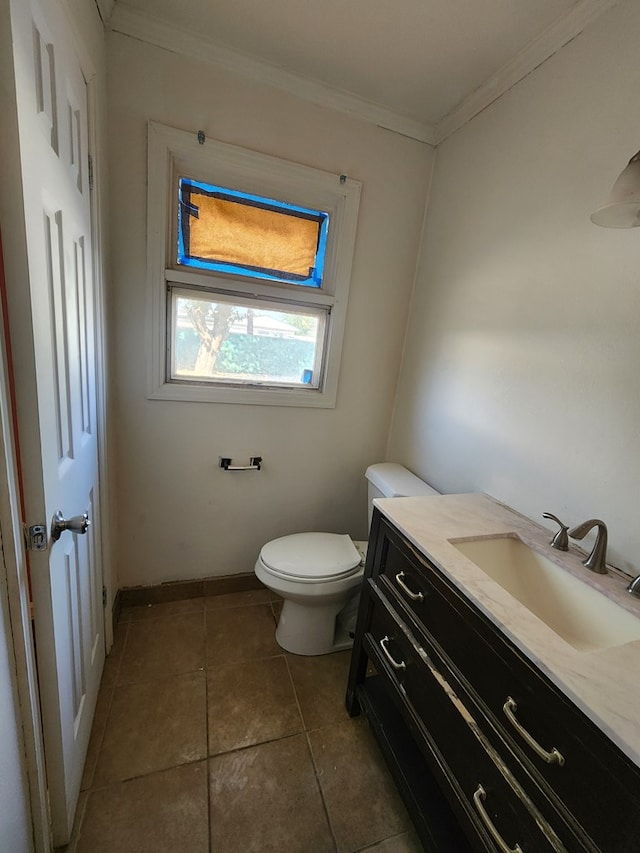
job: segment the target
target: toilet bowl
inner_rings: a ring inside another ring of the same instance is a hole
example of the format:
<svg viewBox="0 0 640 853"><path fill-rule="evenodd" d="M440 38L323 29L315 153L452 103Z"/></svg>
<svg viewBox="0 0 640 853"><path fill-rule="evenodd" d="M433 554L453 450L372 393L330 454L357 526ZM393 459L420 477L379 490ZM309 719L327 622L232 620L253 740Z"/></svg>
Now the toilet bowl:
<svg viewBox="0 0 640 853"><path fill-rule="evenodd" d="M349 536L329 533L302 533L283 537L267 543L260 552L255 569L256 576L270 589L285 599L276 631L276 641L285 650L302 655L319 655L348 648L353 644L348 629L335 621L338 615L348 603L353 593L359 591L364 569L363 557Z"/></svg>
<svg viewBox="0 0 640 853"><path fill-rule="evenodd" d="M298 655L320 655L351 648L357 610L356 604L363 576L367 542L352 541L350 535L312 532L291 534L268 542L262 548L255 566L255 574L265 586L282 597L284 601L276 632L276 640L283 649ZM402 466L392 463L379 463L368 468L366 474L369 486L369 524L373 508L373 498L439 494Z"/></svg>

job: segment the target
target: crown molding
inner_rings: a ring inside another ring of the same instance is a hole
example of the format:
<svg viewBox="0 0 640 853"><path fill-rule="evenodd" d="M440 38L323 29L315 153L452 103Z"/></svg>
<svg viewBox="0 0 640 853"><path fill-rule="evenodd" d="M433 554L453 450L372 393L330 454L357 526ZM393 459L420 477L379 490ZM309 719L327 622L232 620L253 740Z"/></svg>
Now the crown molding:
<svg viewBox="0 0 640 853"><path fill-rule="evenodd" d="M582 32L590 23L619 2L619 0L581 0L567 15L552 24L470 95L436 125L435 132L435 143L439 144L514 86Z"/></svg>
<svg viewBox="0 0 640 853"><path fill-rule="evenodd" d="M127 35L170 51L215 64L250 79L266 84L322 106L330 108L383 128L431 145L435 142L434 127L347 92L335 89L313 80L308 79L223 46L203 37L172 26L157 18L138 11L118 1L107 25L110 30ZM101 0L104 5L111 0Z"/></svg>
<svg viewBox="0 0 640 853"><path fill-rule="evenodd" d="M204 37L170 25L158 18L138 11L119 0L95 0L109 29L127 35L170 51L218 65L230 71L320 105L431 145L436 145L445 140L576 37L593 21L616 4L620 0L582 0L568 13L545 30L447 115L435 126L424 123L352 94L301 76L221 45Z"/></svg>

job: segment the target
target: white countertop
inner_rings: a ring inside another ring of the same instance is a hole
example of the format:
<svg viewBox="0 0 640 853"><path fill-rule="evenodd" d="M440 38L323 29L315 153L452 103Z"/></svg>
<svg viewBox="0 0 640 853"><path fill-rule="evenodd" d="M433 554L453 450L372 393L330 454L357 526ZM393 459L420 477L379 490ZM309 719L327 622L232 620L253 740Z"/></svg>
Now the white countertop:
<svg viewBox="0 0 640 853"><path fill-rule="evenodd" d="M582 565L584 552L572 545L567 553L554 550L548 544L553 533L484 494L467 494L381 499L374 502L381 512L465 594L523 653L640 767L640 640L613 647L591 651L577 651L454 547L450 540L488 538L512 534L517 536L540 553L640 618L640 599L625 592L629 579L615 569L604 575L593 574Z"/></svg>

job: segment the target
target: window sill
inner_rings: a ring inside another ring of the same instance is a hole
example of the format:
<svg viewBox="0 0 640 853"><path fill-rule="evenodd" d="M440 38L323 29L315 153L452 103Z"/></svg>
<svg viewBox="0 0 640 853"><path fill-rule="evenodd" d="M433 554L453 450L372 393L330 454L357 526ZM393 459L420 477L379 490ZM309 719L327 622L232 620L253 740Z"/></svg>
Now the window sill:
<svg viewBox="0 0 640 853"><path fill-rule="evenodd" d="M164 382L148 392L148 399L169 401L276 406L286 406L304 408L335 408L337 394L326 391L304 389L289 389L275 390L271 388L240 388L236 387L228 388L209 386L205 384L170 382Z"/></svg>

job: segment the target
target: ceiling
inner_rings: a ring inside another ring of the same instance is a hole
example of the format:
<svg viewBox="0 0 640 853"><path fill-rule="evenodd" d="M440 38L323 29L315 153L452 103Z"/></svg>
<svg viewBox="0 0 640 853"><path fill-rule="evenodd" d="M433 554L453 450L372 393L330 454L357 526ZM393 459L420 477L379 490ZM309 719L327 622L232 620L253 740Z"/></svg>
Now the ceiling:
<svg viewBox="0 0 640 853"><path fill-rule="evenodd" d="M204 56L282 87L291 88L316 100L334 101L334 106L365 114L378 123L396 130L435 143L484 107L577 34L617 0L322 0L179 0L97 0L111 28L157 43L190 53Z"/></svg>

